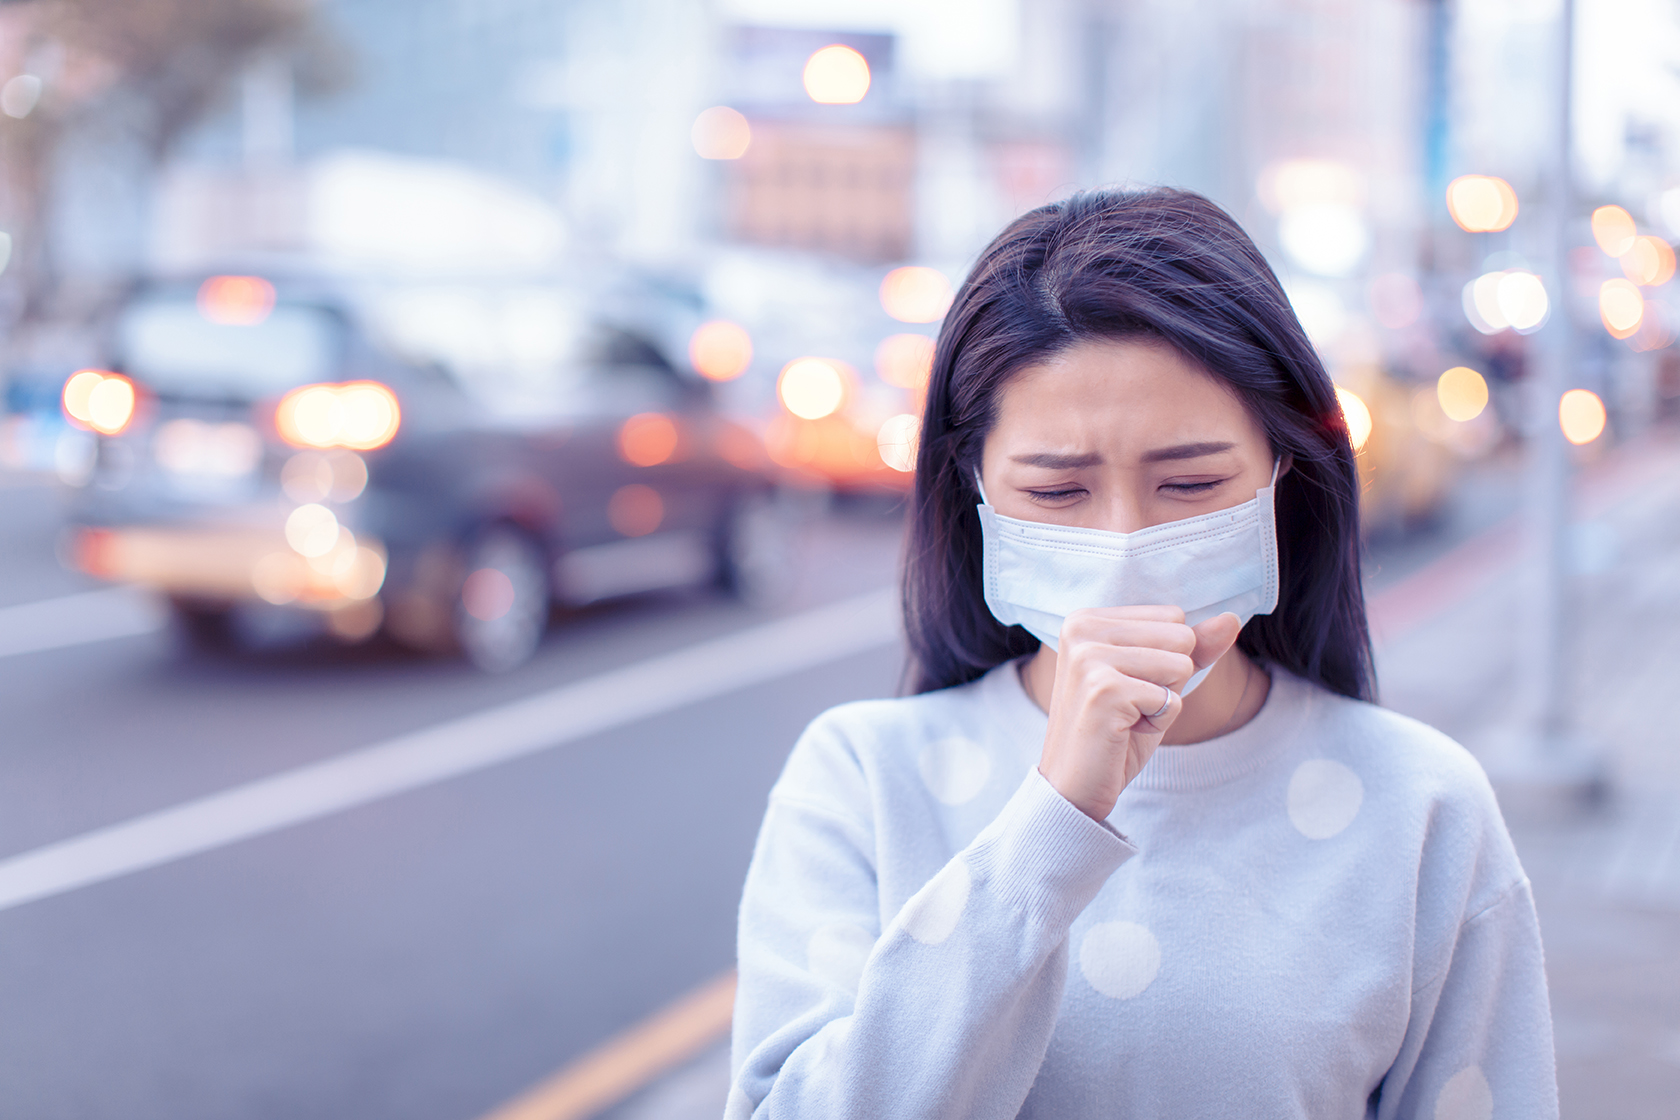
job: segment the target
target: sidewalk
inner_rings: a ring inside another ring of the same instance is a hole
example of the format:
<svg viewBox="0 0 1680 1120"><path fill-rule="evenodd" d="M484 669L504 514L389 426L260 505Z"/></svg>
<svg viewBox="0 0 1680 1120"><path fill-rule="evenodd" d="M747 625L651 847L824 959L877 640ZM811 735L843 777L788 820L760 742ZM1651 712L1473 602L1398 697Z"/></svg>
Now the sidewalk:
<svg viewBox="0 0 1680 1120"><path fill-rule="evenodd" d="M1577 511L1571 667L1578 733L1606 754L1612 781L1612 798L1600 811L1542 819L1513 815L1509 823L1535 888L1546 943L1564 1120L1656 1120L1676 1116L1680 1098L1680 440L1670 432L1622 449L1616 460L1584 470ZM1511 710L1522 619L1534 585L1520 562L1492 570L1457 601L1377 649L1384 704L1433 724L1478 752L1493 742Z"/></svg>
<svg viewBox="0 0 1680 1120"><path fill-rule="evenodd" d="M1680 1096L1680 435L1669 431L1620 449L1581 472L1577 515L1573 675L1579 689L1580 731L1607 753L1614 788L1608 803L1596 812L1555 819L1512 819L1512 831L1535 887L1548 955L1564 1120L1665 1120L1676 1115ZM1493 527L1371 599L1383 704L1437 726L1474 751L1494 738L1510 714L1522 613L1531 598L1517 524ZM602 1120L716 1120L727 1089L727 1047L720 1043L607 1113Z"/></svg>

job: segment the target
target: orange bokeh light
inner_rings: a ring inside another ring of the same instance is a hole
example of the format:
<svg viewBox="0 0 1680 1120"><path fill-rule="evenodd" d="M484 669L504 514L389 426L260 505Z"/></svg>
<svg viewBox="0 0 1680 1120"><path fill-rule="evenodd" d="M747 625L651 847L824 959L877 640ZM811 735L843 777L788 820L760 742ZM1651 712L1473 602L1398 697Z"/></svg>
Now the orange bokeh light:
<svg viewBox="0 0 1680 1120"><path fill-rule="evenodd" d="M631 483L616 490L608 501L608 518L614 529L627 538L644 536L656 530L663 521L664 503L658 492L649 486Z"/></svg>
<svg viewBox="0 0 1680 1120"><path fill-rule="evenodd" d="M709 380L726 381L739 377L749 368L753 355L752 339L744 327L726 320L714 320L702 324L691 337L689 348L690 361L696 371Z"/></svg>
<svg viewBox="0 0 1680 1120"><path fill-rule="evenodd" d="M890 417L882 423L877 434L877 448L883 463L895 472L908 473L914 469L918 449L920 429L920 417L906 413Z"/></svg>
<svg viewBox="0 0 1680 1120"><path fill-rule="evenodd" d="M735 109L725 106L716 106L700 112L691 129L691 141L697 153L703 158L711 160L733 160L742 158L751 144L751 128L747 118Z"/></svg>
<svg viewBox="0 0 1680 1120"><path fill-rule="evenodd" d="M778 379L778 396L788 411L801 419L816 420L836 413L844 402L848 386L846 377L838 363L819 358L801 358L788 363Z"/></svg>
<svg viewBox="0 0 1680 1120"><path fill-rule="evenodd" d="M823 104L851 104L861 101L870 87L871 77L868 64L862 55L852 48L838 44L830 44L811 54L804 67L802 77L804 88L813 101Z"/></svg>
<svg viewBox="0 0 1680 1120"><path fill-rule="evenodd" d="M61 393L62 406L66 416L75 426L109 436L121 433L133 418L137 401L137 394L133 383L122 375L103 370L86 369L75 372L66 382Z"/></svg>
<svg viewBox="0 0 1680 1120"><path fill-rule="evenodd" d="M260 277L227 275L208 278L198 289L197 304L203 317L212 322L224 325L246 326L259 324L267 318L275 305L276 295L273 285Z"/></svg>
<svg viewBox="0 0 1680 1120"><path fill-rule="evenodd" d="M679 431L669 416L657 413L644 413L632 416L622 425L618 437L618 447L621 457L630 464L645 467L654 466L669 460L676 451L679 441Z"/></svg>
<svg viewBox="0 0 1680 1120"><path fill-rule="evenodd" d="M1563 393L1559 403L1559 423L1565 437L1573 444L1580 445L1588 443L1599 437L1606 426L1607 414L1603 403L1595 393L1584 389L1573 389Z"/></svg>
<svg viewBox="0 0 1680 1120"><path fill-rule="evenodd" d="M941 318L949 308L953 295L949 280L936 269L918 266L907 266L894 269L885 276L880 287L880 299L883 309L893 318L906 323L931 323Z"/></svg>
<svg viewBox="0 0 1680 1120"><path fill-rule="evenodd" d="M1628 250L1620 256L1620 263L1627 278L1635 284L1646 287L1661 286L1673 278L1676 270L1676 257L1673 248L1661 238L1647 235L1636 238Z"/></svg>
<svg viewBox="0 0 1680 1120"><path fill-rule="evenodd" d="M1447 190L1447 201L1450 214L1461 228L1470 232L1490 232L1504 230L1510 226L1518 214L1519 204L1516 193L1506 181L1498 177L1482 175L1466 175L1453 180Z"/></svg>
<svg viewBox="0 0 1680 1120"><path fill-rule="evenodd" d="M1606 205L1595 209L1591 217L1591 227L1596 242L1603 251L1611 256L1620 257L1633 246L1637 233L1637 227L1631 215L1620 206Z"/></svg>
<svg viewBox="0 0 1680 1120"><path fill-rule="evenodd" d="M874 356L877 373L887 384L914 391L925 389L931 372L935 349L934 340L924 335L910 334L895 334L883 340L877 348Z"/></svg>
<svg viewBox="0 0 1680 1120"><path fill-rule="evenodd" d="M1368 440L1373 429L1373 419L1368 407L1361 398L1350 390L1337 386L1335 390L1337 399L1347 425L1350 442L1356 452L1362 449Z"/></svg>
<svg viewBox="0 0 1680 1120"><path fill-rule="evenodd" d="M1625 339L1634 335L1638 330L1644 317L1644 298L1638 287L1627 279L1613 279L1604 282L1600 289L1599 304L1602 322L1607 332L1617 339Z"/></svg>
<svg viewBox="0 0 1680 1120"><path fill-rule="evenodd" d="M386 386L376 381L357 381L339 384L314 384L292 390L281 399L275 417L277 434L292 447L321 449L340 447L361 451L377 449L389 443L400 427L401 415L396 395Z"/></svg>

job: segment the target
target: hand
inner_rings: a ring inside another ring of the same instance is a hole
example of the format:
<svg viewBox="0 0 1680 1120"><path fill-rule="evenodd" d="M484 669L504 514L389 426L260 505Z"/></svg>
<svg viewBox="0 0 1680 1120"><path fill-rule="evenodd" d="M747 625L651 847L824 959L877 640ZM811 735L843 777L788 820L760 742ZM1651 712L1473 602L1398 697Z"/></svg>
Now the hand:
<svg viewBox="0 0 1680 1120"><path fill-rule="evenodd" d="M1235 614L1224 613L1190 628L1181 609L1164 605L1079 610L1067 616L1062 627L1048 712L1050 721L1038 770L1066 799L1095 820L1106 820L1123 790L1143 768L1182 709L1180 691L1195 672L1216 662L1235 642L1241 627ZM1161 709L1164 686L1170 694L1165 712L1152 719L1147 715Z"/></svg>

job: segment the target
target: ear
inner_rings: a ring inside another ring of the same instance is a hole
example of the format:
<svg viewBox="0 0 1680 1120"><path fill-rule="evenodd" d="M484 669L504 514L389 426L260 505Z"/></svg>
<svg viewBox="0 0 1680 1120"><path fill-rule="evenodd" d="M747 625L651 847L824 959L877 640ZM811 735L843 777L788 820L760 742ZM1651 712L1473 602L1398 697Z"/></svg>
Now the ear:
<svg viewBox="0 0 1680 1120"><path fill-rule="evenodd" d="M1277 472L1277 477L1279 481L1292 470L1293 458L1292 454L1286 452L1281 457Z"/></svg>

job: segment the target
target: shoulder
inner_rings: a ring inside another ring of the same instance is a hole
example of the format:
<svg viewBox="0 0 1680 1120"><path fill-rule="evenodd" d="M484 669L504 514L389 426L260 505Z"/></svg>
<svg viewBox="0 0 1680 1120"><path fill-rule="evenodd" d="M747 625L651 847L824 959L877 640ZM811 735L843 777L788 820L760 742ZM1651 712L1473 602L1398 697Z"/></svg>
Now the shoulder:
<svg viewBox="0 0 1680 1120"><path fill-rule="evenodd" d="M968 684L908 697L855 701L831 708L816 717L797 741L772 796L812 803L842 802L857 805L870 801L870 788L904 770L914 770L928 747L955 739L983 740L996 722L989 710L998 683L992 674L1010 671L1006 666Z"/></svg>
<svg viewBox="0 0 1680 1120"><path fill-rule="evenodd" d="M1477 759L1453 738L1422 722L1372 703L1344 697L1295 678L1287 678L1305 710L1300 751L1345 766L1358 778L1364 806L1396 840L1408 835L1417 843L1424 888L1432 880L1444 889L1449 879L1466 892L1461 904L1472 909L1490 902L1525 879L1489 780Z"/></svg>

